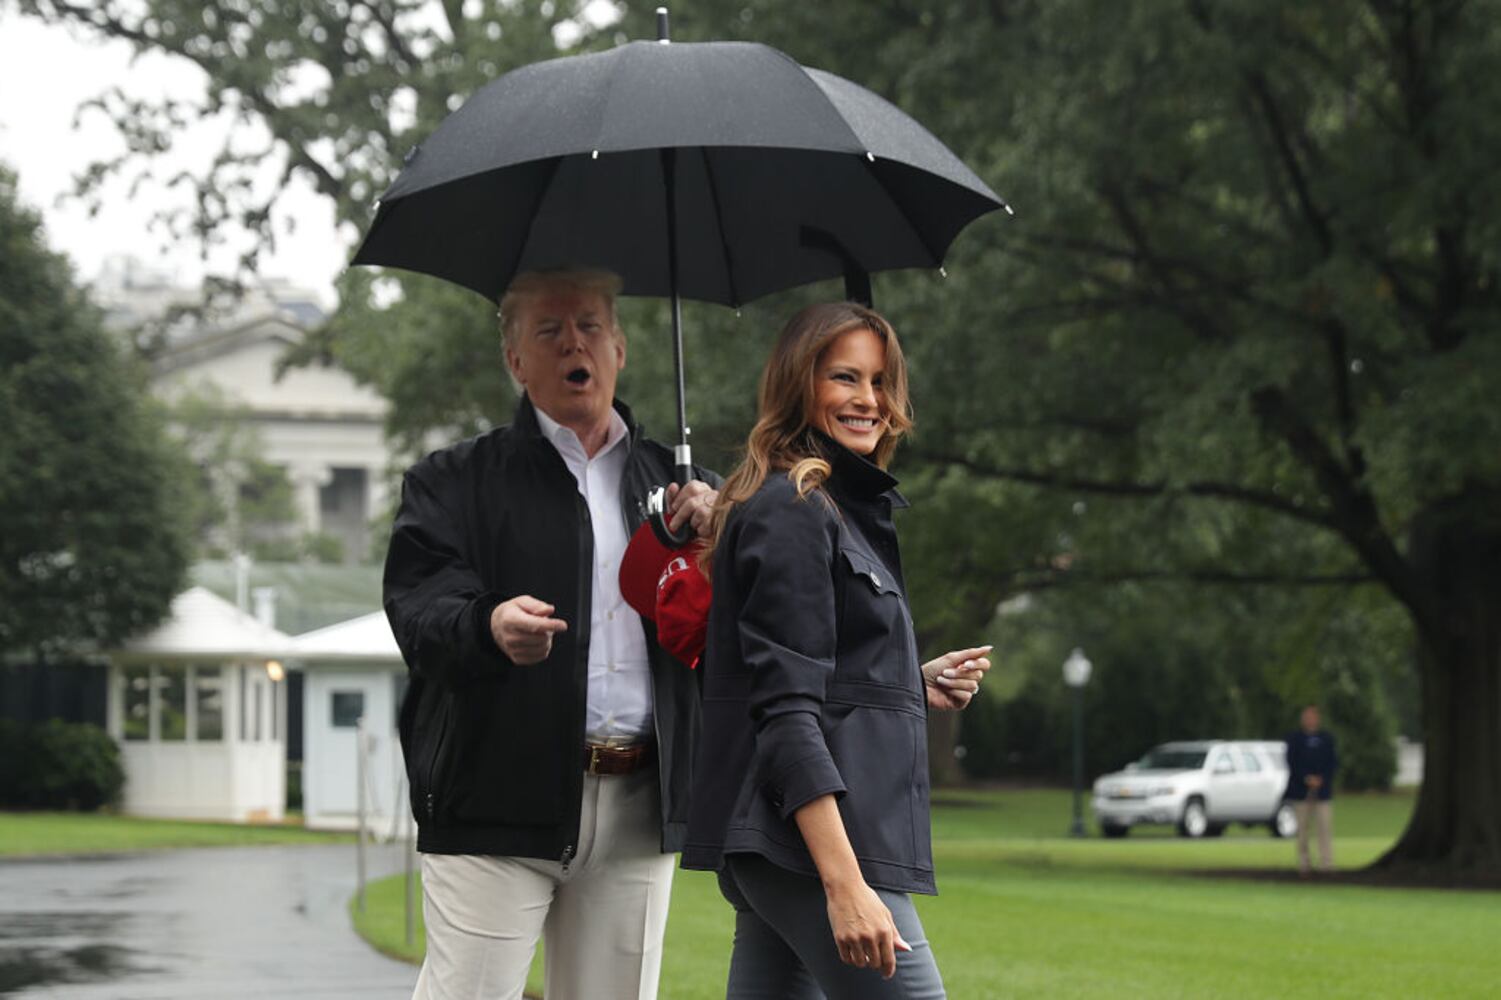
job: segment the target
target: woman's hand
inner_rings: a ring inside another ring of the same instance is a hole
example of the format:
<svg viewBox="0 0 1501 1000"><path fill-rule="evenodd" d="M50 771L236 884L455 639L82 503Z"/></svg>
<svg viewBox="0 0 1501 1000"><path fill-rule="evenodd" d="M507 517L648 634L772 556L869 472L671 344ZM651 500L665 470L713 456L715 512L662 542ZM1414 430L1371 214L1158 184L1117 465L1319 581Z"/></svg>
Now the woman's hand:
<svg viewBox="0 0 1501 1000"><path fill-rule="evenodd" d="M862 879L856 879L843 889L826 888L828 917L841 961L856 967L877 969L886 980L892 978L896 970L896 950L911 951L910 945L901 937L890 912L877 894Z"/></svg>
<svg viewBox="0 0 1501 1000"><path fill-rule="evenodd" d="M993 647L986 645L977 647L949 652L923 665L921 669L929 708L933 710L961 710L969 704L991 664L987 656Z"/></svg>

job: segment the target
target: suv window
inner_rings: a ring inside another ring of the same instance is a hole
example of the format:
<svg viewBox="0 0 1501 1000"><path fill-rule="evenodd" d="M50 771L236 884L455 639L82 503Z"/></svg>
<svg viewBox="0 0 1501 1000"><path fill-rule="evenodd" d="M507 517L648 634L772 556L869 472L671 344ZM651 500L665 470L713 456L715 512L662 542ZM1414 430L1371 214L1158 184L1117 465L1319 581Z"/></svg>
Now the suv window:
<svg viewBox="0 0 1501 1000"><path fill-rule="evenodd" d="M1233 757L1228 751L1222 750L1216 753L1212 760L1212 771L1216 774L1231 774L1236 772L1236 768Z"/></svg>
<svg viewBox="0 0 1501 1000"><path fill-rule="evenodd" d="M1261 764L1256 754L1252 751L1248 749L1243 749L1241 753L1242 763L1245 770L1249 772L1260 772L1262 768Z"/></svg>

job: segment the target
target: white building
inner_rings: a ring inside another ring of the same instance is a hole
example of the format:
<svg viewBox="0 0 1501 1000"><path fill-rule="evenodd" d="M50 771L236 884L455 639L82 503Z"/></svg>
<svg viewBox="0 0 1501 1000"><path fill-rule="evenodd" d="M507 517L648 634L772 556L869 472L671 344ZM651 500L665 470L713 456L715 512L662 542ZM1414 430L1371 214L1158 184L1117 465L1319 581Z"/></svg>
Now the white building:
<svg viewBox="0 0 1501 1000"><path fill-rule="evenodd" d="M286 688L282 663L290 652L290 638L203 588L195 587L175 597L169 619L147 634L131 640L109 658L106 729L119 742L126 779L122 808L125 813L144 816L237 821L279 821L284 817L286 762Z"/></svg>
<svg viewBox="0 0 1501 1000"><path fill-rule="evenodd" d="M356 826L362 779L368 828L382 835L396 835L410 816L404 768L397 730L397 717L408 674L385 614L379 611L294 637L290 667L303 672L303 808L305 825L310 828L352 829ZM360 767L359 729L365 733L364 766Z"/></svg>
<svg viewBox="0 0 1501 1000"><path fill-rule="evenodd" d="M153 393L170 405L192 395L224 401L228 416L244 424L259 441L263 459L286 470L294 489L300 532L329 535L340 541L347 561L361 561L370 549L370 521L387 511L387 472L392 460L383 429L389 403L335 364L314 364L277 373L279 360L325 317L314 296L282 283L270 282L244 296L227 316L169 325L154 358ZM123 265L93 290L115 329L131 329L158 319L168 310L197 303L198 292L170 287L163 278Z"/></svg>

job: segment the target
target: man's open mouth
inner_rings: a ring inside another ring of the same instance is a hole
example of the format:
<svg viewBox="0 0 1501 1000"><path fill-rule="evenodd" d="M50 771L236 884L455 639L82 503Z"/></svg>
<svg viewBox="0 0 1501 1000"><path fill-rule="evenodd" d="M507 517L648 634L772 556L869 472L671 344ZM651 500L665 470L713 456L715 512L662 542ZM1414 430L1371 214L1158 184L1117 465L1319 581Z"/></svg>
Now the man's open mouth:
<svg viewBox="0 0 1501 1000"><path fill-rule="evenodd" d="M591 377L591 373L585 368L578 368L569 372L566 376L566 380L575 385L581 386L587 383Z"/></svg>

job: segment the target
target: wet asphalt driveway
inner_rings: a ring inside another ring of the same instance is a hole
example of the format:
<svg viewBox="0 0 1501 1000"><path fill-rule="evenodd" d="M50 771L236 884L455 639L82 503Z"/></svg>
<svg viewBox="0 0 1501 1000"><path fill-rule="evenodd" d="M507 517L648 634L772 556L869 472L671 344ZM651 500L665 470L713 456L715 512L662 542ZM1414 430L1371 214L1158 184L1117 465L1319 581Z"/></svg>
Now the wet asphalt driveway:
<svg viewBox="0 0 1501 1000"><path fill-rule="evenodd" d="M375 953L354 933L345 908L355 889L355 858L353 845L192 849L113 856L0 861L0 996L125 1000L230 1000L255 997L381 1000L409 997L418 970ZM399 848L383 848L371 854L371 878L402 870Z"/></svg>

